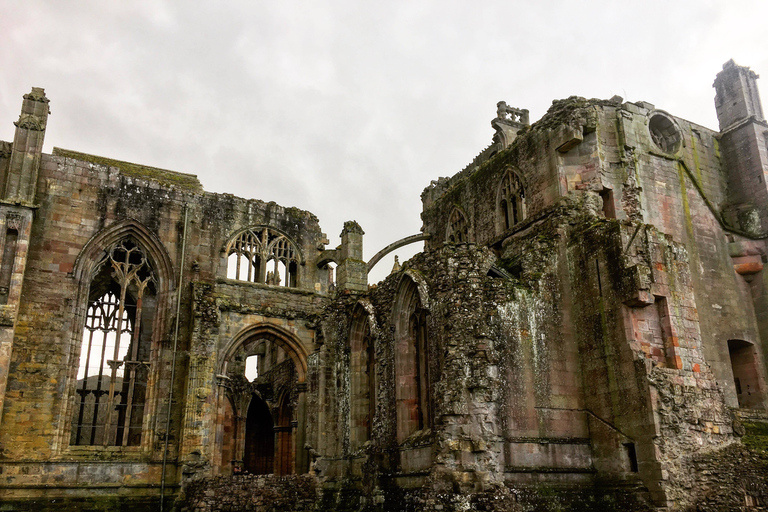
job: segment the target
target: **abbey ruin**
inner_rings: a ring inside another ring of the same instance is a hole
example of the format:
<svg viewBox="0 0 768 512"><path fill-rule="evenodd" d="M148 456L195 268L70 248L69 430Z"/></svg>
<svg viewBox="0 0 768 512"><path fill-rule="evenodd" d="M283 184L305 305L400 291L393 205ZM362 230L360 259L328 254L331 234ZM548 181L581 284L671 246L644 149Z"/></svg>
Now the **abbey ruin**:
<svg viewBox="0 0 768 512"><path fill-rule="evenodd" d="M179 510L411 511L758 510L768 506L768 270L768 131L752 71L729 60L714 81L719 131L696 125L641 101L559 99L532 125L527 111L498 103L492 144L458 174L434 181L421 193L423 230L380 252L421 240L426 248L378 284L368 283L368 272L380 257L363 260L363 228L352 220L344 224L339 247L332 248L313 213L260 200L205 192L194 176L57 148L42 153L50 103L41 87L25 94L13 141L0 144L0 510Z"/></svg>

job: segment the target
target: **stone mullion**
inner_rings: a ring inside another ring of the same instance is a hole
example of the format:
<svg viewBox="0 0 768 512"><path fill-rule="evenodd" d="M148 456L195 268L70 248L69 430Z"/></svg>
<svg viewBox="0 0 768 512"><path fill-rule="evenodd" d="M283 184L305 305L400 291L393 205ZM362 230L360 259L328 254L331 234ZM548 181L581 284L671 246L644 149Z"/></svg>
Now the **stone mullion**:
<svg viewBox="0 0 768 512"><path fill-rule="evenodd" d="M120 265L115 265L115 270L118 274L120 278L120 301L117 306L118 307L117 320L117 327L115 331L115 349L110 366L112 369L109 380L109 389L107 415L107 419L104 425L104 446L108 445L107 429L112 425L112 416L114 409L113 401L115 396L115 381L117 378L118 361L117 360L120 354L120 339L123 333L123 315L125 312L125 296L134 273L130 268L130 257L131 251L126 251L125 256L125 267L121 269Z"/></svg>
<svg viewBox="0 0 768 512"><path fill-rule="evenodd" d="M91 445L95 444L95 436L98 419L98 411L102 394L102 387L104 371L104 363L106 355L107 338L107 334L109 331L106 323L102 330L102 347L100 359L99 372L97 382L97 387L94 393L95 397L94 412L93 411L91 437L89 444ZM105 423L104 431L106 436L106 425Z"/></svg>
<svg viewBox="0 0 768 512"><path fill-rule="evenodd" d="M241 243L240 239L235 241L234 253L236 256L236 268L235 279L239 279L240 277L241 255L242 257L241 247Z"/></svg>
<svg viewBox="0 0 768 512"><path fill-rule="evenodd" d="M89 337L83 381L83 385L81 391L81 398L79 408L75 441L75 444L79 444L80 435L81 435L85 404L85 397L88 391L87 389L88 373L93 341L95 329L89 327Z"/></svg>
<svg viewBox="0 0 768 512"><path fill-rule="evenodd" d="M259 267L258 278L257 282L264 283L266 282L266 269L268 261L268 230L265 229L263 233L261 246L260 247L260 253L261 255Z"/></svg>
<svg viewBox="0 0 768 512"><path fill-rule="evenodd" d="M140 339L142 310L143 294L147 284L148 280L138 282L138 295L135 313L135 320L131 343L132 347L131 360L134 363L138 362L138 347ZM126 410L124 422L124 434L122 442L122 446L127 446L130 430L132 413L133 397L135 389L136 379L136 364L126 365L125 370L129 371L129 385L128 394L126 402Z"/></svg>

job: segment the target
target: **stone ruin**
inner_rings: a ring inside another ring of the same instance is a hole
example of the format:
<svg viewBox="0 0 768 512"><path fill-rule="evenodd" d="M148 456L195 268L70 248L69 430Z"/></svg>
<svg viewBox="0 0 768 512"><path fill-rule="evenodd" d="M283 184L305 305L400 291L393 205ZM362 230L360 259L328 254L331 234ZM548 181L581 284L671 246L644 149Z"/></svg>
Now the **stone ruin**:
<svg viewBox="0 0 768 512"><path fill-rule="evenodd" d="M715 80L718 132L676 117L646 102L570 98L554 102L542 119L530 125L528 111L498 103L492 144L459 174L435 181L423 191L423 231L389 245L367 263L363 258L363 229L354 220L344 224L339 247L331 248L314 214L268 202L205 192L195 176L61 149L41 153L50 106L42 88L25 95L13 142L0 144L0 510L356 511L757 510L768 508L768 340L768 201L768 131L751 69L727 62ZM425 249L376 285L368 284L367 272L386 253L412 241L425 241Z"/></svg>

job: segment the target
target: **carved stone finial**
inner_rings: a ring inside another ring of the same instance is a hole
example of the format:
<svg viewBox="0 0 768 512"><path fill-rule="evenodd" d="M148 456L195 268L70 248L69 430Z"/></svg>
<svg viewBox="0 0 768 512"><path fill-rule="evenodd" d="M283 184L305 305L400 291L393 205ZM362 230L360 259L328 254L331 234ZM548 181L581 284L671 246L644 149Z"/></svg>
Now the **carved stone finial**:
<svg viewBox="0 0 768 512"><path fill-rule="evenodd" d="M390 274L393 274L398 272L401 270L401 266L399 260L399 258L396 254L394 257L394 264L393 266Z"/></svg>

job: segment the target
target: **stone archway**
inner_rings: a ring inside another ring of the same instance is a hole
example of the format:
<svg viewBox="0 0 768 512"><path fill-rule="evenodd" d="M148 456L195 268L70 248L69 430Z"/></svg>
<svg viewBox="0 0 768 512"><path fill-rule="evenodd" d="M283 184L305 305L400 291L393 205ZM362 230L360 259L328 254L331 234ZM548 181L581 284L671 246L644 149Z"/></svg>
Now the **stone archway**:
<svg viewBox="0 0 768 512"><path fill-rule="evenodd" d="M220 393L230 396L237 409L237 426L232 430L238 433L233 467L255 474L273 473L282 475L307 472L308 468L308 458L305 448L305 427L307 354L301 342L292 334L271 324L259 324L245 329L235 336L225 351L219 367L220 383ZM246 362L256 359L258 371L255 377L245 378ZM221 451L221 464L227 464L223 457L226 448L222 442Z"/></svg>

